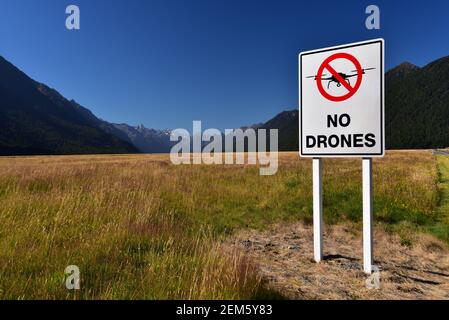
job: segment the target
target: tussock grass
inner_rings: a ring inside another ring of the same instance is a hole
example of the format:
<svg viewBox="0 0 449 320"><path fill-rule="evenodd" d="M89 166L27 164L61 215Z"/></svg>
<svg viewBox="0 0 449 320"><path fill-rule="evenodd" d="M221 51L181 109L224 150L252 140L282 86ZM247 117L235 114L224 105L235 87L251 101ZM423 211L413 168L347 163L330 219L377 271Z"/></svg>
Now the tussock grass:
<svg viewBox="0 0 449 320"><path fill-rule="evenodd" d="M435 223L430 223L427 227L427 231L431 233L447 243L449 243L449 156L438 155L437 157L439 172L438 170L439 178L439 204Z"/></svg>
<svg viewBox="0 0 449 320"><path fill-rule="evenodd" d="M0 159L0 298L19 299L237 299L269 298L277 295L265 289L249 261L238 251L229 252L220 246L220 240L240 228L262 229L271 223L279 221L312 221L311 160L299 160L297 153L283 153L280 157L280 168L275 176L260 176L257 166L171 165L167 155L120 155L37 157L9 157ZM386 158L374 161L374 182L376 221L385 223L398 232L422 227L430 232L438 216L438 173L434 158L429 151L389 152ZM329 224L344 220L361 221L361 160L325 159L324 164L325 217ZM64 284L64 268L71 263L80 267L82 289L76 293L66 290Z"/></svg>

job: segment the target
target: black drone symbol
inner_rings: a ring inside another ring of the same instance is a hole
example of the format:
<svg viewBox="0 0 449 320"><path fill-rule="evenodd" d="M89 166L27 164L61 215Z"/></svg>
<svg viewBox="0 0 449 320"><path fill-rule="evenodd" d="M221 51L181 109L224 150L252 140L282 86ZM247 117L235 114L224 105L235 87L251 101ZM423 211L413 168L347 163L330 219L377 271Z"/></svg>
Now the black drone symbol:
<svg viewBox="0 0 449 320"><path fill-rule="evenodd" d="M335 82L337 87L341 87L341 83L334 75L322 74L321 80L324 81L328 81L327 89L328 88L329 89L330 84L334 82ZM357 70L354 70L350 72L356 74L347 74L339 72L340 77L346 81L349 85L351 84L349 78L353 77L358 76L358 74ZM362 74L365 74L365 71L373 70L377 68L365 68L363 69L362 70ZM317 80L318 75L314 75L316 76L309 76L305 78L314 78L314 80Z"/></svg>

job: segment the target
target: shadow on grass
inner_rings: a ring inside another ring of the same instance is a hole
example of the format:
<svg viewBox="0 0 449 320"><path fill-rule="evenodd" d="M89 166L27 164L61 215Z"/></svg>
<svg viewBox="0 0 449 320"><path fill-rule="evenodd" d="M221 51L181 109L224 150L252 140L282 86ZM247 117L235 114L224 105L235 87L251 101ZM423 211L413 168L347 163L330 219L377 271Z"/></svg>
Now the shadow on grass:
<svg viewBox="0 0 449 320"><path fill-rule="evenodd" d="M279 292L271 288L269 288L266 282L264 282L253 296L252 299L255 300L288 300L288 298L284 296Z"/></svg>

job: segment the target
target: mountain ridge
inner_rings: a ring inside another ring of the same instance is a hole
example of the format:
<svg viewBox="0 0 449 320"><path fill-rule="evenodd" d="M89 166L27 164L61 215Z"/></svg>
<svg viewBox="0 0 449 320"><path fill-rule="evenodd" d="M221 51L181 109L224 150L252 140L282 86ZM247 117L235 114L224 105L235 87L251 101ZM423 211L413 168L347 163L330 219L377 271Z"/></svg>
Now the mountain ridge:
<svg viewBox="0 0 449 320"><path fill-rule="evenodd" d="M118 153L133 153L138 151L134 146L100 129L55 90L30 78L22 71L0 56L0 124L3 128L0 132L0 155L54 154Z"/></svg>
<svg viewBox="0 0 449 320"><path fill-rule="evenodd" d="M148 129L141 125L136 127L125 124L118 124L110 123L97 117L87 108L81 105L72 99L67 99L56 90L31 78L0 55L0 123L3 129L0 133L0 155L57 154L117 153L158 152L168 152L171 143L166 130Z"/></svg>
<svg viewBox="0 0 449 320"><path fill-rule="evenodd" d="M110 123L114 128L118 130L127 137L128 140L142 152L147 153L167 153L171 148L173 144L170 140L170 136L171 130L159 130L150 128L146 128L143 124L134 126L124 123L116 124L118 123Z"/></svg>
<svg viewBox="0 0 449 320"><path fill-rule="evenodd" d="M147 128L142 125L133 126L125 123L111 123L97 117L87 108L79 104L73 99L69 100L62 96L58 91L32 79L0 55L0 124L4 128L0 134L0 155L45 154L126 153L144 152L151 153L168 152L175 142L170 142L170 130L159 130ZM409 62L404 62L386 72L386 120L386 145L387 149L424 148L439 148L449 146L449 56L435 60L423 67L419 67ZM298 110L294 109L281 112L264 123L240 127L244 129L250 128L259 129L279 129L279 151L298 151Z"/></svg>

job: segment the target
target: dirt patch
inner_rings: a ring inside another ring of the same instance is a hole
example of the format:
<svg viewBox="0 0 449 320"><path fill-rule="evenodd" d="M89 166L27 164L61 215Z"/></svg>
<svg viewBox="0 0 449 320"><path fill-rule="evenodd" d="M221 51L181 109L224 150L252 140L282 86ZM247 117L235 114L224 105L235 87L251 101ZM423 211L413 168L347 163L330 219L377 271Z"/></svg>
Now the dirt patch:
<svg viewBox="0 0 449 320"><path fill-rule="evenodd" d="M292 299L449 299L449 251L445 245L432 237L418 234L415 246L409 247L401 245L398 237L376 228L374 243L374 260L380 271L380 289L368 289L366 285L367 276L362 272L362 236L353 225L342 225L327 227L324 237L324 261L318 264L313 261L313 248L312 243L313 235L312 226L301 223L286 225L277 225L264 232L251 230L242 231L226 243L230 246L241 248L257 265L261 276L269 288L279 291L283 296Z"/></svg>

